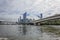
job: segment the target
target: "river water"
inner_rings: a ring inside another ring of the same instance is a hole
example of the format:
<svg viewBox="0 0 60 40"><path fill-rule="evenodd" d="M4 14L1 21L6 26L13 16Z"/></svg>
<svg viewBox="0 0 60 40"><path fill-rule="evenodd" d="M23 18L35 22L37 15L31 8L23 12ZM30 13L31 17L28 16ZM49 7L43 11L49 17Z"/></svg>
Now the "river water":
<svg viewBox="0 0 60 40"><path fill-rule="evenodd" d="M43 29L40 28L43 26L38 26L26 25L0 25L0 37L8 38L8 40L60 40L60 37L57 36L52 33L48 33L47 31L47 33L42 31Z"/></svg>

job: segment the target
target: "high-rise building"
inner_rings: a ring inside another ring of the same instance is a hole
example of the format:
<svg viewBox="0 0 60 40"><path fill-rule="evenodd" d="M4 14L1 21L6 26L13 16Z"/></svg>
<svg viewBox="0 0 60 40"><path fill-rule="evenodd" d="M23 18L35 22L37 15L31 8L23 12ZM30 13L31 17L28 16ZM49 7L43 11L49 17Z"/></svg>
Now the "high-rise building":
<svg viewBox="0 0 60 40"><path fill-rule="evenodd" d="M25 24L26 21L27 13L26 11L23 15L23 21Z"/></svg>
<svg viewBox="0 0 60 40"><path fill-rule="evenodd" d="M41 20L43 18L43 14L41 12L40 16Z"/></svg>
<svg viewBox="0 0 60 40"><path fill-rule="evenodd" d="M20 19L21 21L21 17L20 15Z"/></svg>
<svg viewBox="0 0 60 40"><path fill-rule="evenodd" d="M18 19L19 24L21 20L21 15Z"/></svg>
<svg viewBox="0 0 60 40"><path fill-rule="evenodd" d="M33 20L32 19L28 19L27 17L27 13L26 11L23 15L23 19L22 20L20 15L20 18L19 16L18 23L25 23L23 24L28 23L29 23Z"/></svg>
<svg viewBox="0 0 60 40"><path fill-rule="evenodd" d="M23 19L26 19L27 13L26 11L23 15Z"/></svg>

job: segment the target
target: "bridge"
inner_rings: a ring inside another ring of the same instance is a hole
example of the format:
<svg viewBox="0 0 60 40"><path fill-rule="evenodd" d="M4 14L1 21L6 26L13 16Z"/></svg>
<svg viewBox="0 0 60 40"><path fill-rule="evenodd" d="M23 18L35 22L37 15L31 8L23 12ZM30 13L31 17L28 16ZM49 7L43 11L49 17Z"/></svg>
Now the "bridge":
<svg viewBox="0 0 60 40"><path fill-rule="evenodd" d="M60 24L60 14L56 14L58 15L55 15L45 18L33 21L34 25L41 25L45 24L50 25L56 25Z"/></svg>
<svg viewBox="0 0 60 40"><path fill-rule="evenodd" d="M11 25L16 24L16 22L6 21L0 20L0 25Z"/></svg>

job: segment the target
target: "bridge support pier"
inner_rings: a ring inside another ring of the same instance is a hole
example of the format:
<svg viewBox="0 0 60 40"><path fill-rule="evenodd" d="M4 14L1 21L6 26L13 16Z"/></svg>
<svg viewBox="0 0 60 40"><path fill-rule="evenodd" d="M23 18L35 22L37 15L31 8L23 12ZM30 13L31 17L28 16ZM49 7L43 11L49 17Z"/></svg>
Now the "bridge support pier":
<svg viewBox="0 0 60 40"><path fill-rule="evenodd" d="M33 24L36 26L36 23Z"/></svg>
<svg viewBox="0 0 60 40"><path fill-rule="evenodd" d="M40 23L36 24L39 26L40 26Z"/></svg>
<svg viewBox="0 0 60 40"><path fill-rule="evenodd" d="M40 26L40 23L34 23L35 26Z"/></svg>

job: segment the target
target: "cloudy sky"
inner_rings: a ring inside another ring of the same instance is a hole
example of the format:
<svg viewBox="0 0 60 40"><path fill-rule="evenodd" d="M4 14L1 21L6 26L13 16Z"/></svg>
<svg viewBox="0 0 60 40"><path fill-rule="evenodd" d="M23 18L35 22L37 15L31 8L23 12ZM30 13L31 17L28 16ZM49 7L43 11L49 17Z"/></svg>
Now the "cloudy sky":
<svg viewBox="0 0 60 40"><path fill-rule="evenodd" d="M22 16L23 13L26 12L30 15L26 17L28 18L32 18L33 20L33 18L37 19L39 18L35 15L40 15L38 14L42 13L44 18L45 17L51 16L55 14L60 14L59 10L60 12L60 0L0 0L0 20L11 21L18 21L16 20L20 17L18 16Z"/></svg>

